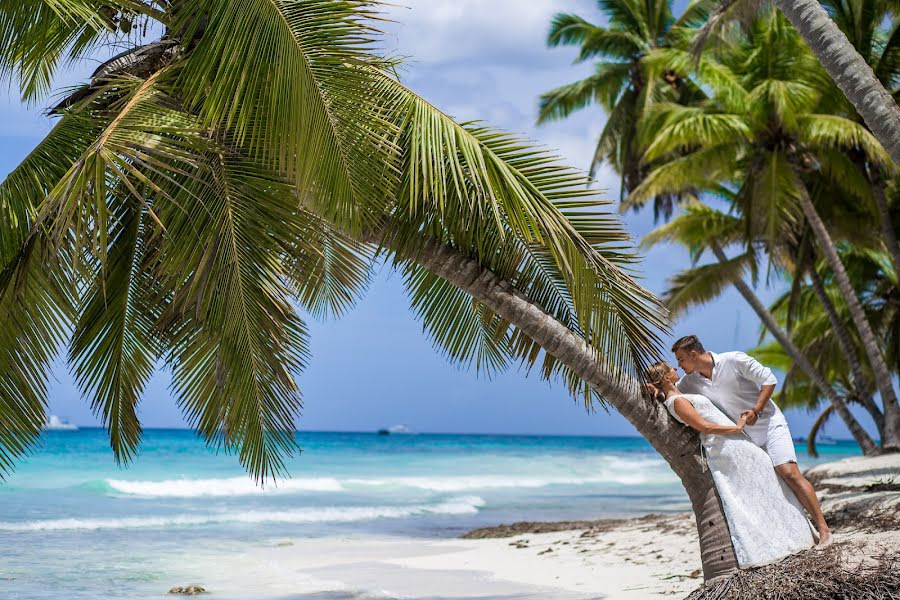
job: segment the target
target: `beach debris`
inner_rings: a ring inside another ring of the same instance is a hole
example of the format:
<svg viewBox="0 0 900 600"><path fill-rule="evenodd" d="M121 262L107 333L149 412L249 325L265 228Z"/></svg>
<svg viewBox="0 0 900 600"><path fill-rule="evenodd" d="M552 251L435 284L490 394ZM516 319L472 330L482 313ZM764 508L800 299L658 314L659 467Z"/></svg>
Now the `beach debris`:
<svg viewBox="0 0 900 600"><path fill-rule="evenodd" d="M202 586L194 584L183 587L178 586L171 588L168 592L168 594L195 595L203 593L206 591Z"/></svg>
<svg viewBox="0 0 900 600"><path fill-rule="evenodd" d="M819 551L804 551L773 564L738 571L699 588L690 594L686 600L764 600L779 599L804 600L861 599L884 600L900 598L900 570L896 567L900 559L900 553L884 548L876 548L877 544L841 542Z"/></svg>
<svg viewBox="0 0 900 600"><path fill-rule="evenodd" d="M553 552L553 549L551 548L547 548L547 549L538 553L538 555L541 555Z"/></svg>

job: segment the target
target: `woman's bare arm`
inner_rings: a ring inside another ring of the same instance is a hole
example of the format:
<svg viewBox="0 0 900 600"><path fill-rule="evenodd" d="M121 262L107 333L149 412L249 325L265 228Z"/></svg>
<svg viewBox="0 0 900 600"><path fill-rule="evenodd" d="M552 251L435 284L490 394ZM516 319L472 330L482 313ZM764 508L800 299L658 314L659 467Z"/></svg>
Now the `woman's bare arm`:
<svg viewBox="0 0 900 600"><path fill-rule="evenodd" d="M699 414L691 403L686 398L678 397L674 401L673 406L674 410L679 417L688 425L701 433L709 434L728 435L742 432L746 421L746 416L741 416L736 426L726 425L717 425L706 420Z"/></svg>

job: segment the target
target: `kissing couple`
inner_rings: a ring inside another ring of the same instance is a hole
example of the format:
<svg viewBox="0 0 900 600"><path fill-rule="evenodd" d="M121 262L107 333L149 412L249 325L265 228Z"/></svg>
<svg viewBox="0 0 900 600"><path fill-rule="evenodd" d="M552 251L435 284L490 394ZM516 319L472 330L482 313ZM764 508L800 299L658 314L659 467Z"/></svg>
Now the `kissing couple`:
<svg viewBox="0 0 900 600"><path fill-rule="evenodd" d="M721 500L738 563L741 568L765 564L813 546L813 532L803 509L805 508L818 531L819 547L830 545L832 539L813 487L799 470L792 438L784 415L771 399L777 381L771 370L743 352L714 353L706 351L697 336L689 335L678 339L672 347L678 366L686 373L680 380L676 369L663 361L651 365L647 373L650 387L675 419L700 432L701 448Z"/></svg>

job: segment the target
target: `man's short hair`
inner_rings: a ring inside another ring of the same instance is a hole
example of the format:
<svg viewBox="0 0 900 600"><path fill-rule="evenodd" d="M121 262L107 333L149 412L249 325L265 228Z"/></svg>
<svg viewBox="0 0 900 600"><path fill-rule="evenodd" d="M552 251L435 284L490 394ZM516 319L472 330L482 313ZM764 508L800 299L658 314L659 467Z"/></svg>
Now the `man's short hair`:
<svg viewBox="0 0 900 600"><path fill-rule="evenodd" d="M673 353L679 350L683 350L687 352L696 351L700 353L706 352L702 344L699 340L696 335L688 335L677 340L673 345L671 349Z"/></svg>

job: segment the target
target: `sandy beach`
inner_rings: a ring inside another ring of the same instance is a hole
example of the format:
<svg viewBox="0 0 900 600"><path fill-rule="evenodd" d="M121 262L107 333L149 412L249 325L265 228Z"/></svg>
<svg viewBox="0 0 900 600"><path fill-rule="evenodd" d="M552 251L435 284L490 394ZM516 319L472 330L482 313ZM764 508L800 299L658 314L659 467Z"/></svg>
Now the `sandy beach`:
<svg viewBox="0 0 900 600"><path fill-rule="evenodd" d="M631 599L684 597L702 584L698 546L692 515L685 513L651 515L629 519L551 523L520 523L474 530L461 539L435 540L395 537L350 536L343 538L273 540L269 545L220 570L221 579L207 586L236 592L254 580L257 591L293 598L514 598L518 600L544 598L575 599L602 598ZM835 530L836 546L849 569L874 557L900 553L900 530L897 520L900 497L900 454L869 459L855 458L823 465L809 471Z"/></svg>

